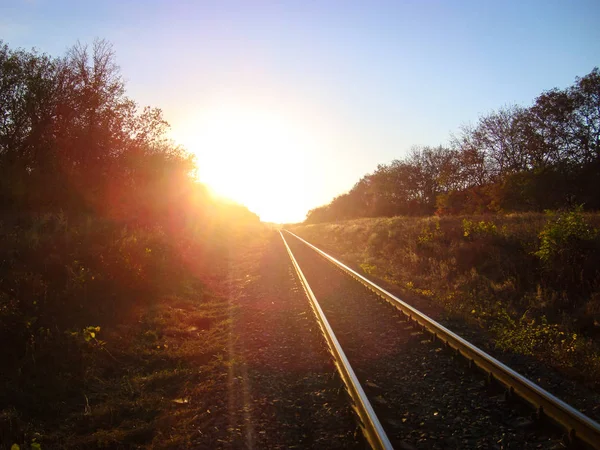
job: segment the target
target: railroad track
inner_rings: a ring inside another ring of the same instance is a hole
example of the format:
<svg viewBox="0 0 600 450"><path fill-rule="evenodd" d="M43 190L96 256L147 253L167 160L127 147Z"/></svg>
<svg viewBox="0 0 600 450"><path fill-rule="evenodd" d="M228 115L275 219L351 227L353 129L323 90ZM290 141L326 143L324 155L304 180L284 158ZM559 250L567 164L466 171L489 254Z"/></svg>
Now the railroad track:
<svg viewBox="0 0 600 450"><path fill-rule="evenodd" d="M500 362L326 253L292 233L286 230L280 233L297 274L308 296L341 378L349 394L363 434L372 448L544 448L555 449L567 447L600 449L600 425Z"/></svg>

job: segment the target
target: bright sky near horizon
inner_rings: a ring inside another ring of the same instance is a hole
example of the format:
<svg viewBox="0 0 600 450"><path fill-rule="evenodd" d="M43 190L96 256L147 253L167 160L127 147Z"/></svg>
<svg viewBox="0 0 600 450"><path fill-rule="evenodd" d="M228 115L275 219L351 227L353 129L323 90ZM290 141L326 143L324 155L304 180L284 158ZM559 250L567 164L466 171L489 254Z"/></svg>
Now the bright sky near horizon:
<svg viewBox="0 0 600 450"><path fill-rule="evenodd" d="M90 44L97 36L113 43L129 96L141 104L161 107L172 128L172 138L197 155L199 178L219 193L245 204L265 221L288 222L303 220L307 211L350 189L359 178L382 164L405 155L413 145L443 145L462 123L475 122L480 114L511 103L527 105L544 90L568 86L600 64L600 2L594 1L361 1L165 1L97 1L3 0L0 4L0 38L13 47L35 48L53 55L61 55L78 40Z"/></svg>

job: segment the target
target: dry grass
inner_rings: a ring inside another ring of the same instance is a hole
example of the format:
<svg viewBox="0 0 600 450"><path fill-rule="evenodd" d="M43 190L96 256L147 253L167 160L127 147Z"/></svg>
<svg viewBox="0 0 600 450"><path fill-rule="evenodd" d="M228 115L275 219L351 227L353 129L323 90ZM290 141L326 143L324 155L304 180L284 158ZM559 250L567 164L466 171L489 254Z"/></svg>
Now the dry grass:
<svg viewBox="0 0 600 450"><path fill-rule="evenodd" d="M34 417L25 415L18 409L5 410L2 418L3 426L12 436L12 441L22 445L35 441L41 443L42 448L168 448L172 443L177 447L189 441L191 431L188 422L195 416L213 406L219 395L215 382L221 374L226 372L226 342L229 324L227 302L206 293L196 292L196 296L163 298L148 309L138 311L137 321L98 333L98 337L102 337L102 346L94 345L87 349L81 390L70 397L63 398L53 417L43 415ZM34 390L35 401L43 402L39 392ZM194 427L199 424L197 416Z"/></svg>
<svg viewBox="0 0 600 450"><path fill-rule="evenodd" d="M410 218L406 217L363 219L333 223L295 226L293 232L361 269L367 274L396 286L409 297L425 299L442 306L447 319L457 319L488 331L497 349L532 356L572 375L595 384L600 383L600 326L598 313L600 306L600 269L597 264L598 234L575 264L558 263L549 268L544 266L536 253L540 248L540 233L551 219L543 214L514 214L503 216L487 216ZM595 227L600 226L600 215L584 215L585 221ZM581 264L573 270L567 266Z"/></svg>
<svg viewBox="0 0 600 450"><path fill-rule="evenodd" d="M14 281L16 288L0 291L0 320L2 333L13 333L14 349L3 347L4 365L0 370L0 450L18 444L21 449L39 445L42 449L147 448L191 448L201 438L211 446L228 435L227 378L231 363L229 351L232 308L228 296L228 276L236 255L232 249L251 244L250 235L260 240L265 236L261 230L234 230L212 242L212 247L202 243L202 253L189 250L189 256L161 249L167 245L161 235L151 244L142 232L130 229L123 239L138 246L144 259L138 264L124 245L118 247L123 257L108 259L110 249L115 246L110 233L103 231L108 245L96 237L91 245L70 240L75 247L54 255L42 246L57 242L55 229L36 231L17 229L2 242L4 254L13 257L14 263L2 267L4 276ZM56 316L70 314L66 330L50 316L41 315L36 325L28 329L26 314L17 315L24 300L32 298L31 309L51 300L50 293L42 298L44 283L52 287L56 300L42 311ZM66 265L65 289L57 284ZM39 242L35 246L27 244L28 233ZM15 292L21 302L11 301L7 293ZM93 263L100 259L113 265L106 267ZM67 236L78 235L80 228L73 228ZM43 256L42 264L34 265L38 254ZM84 257L73 256L75 251L84 253ZM43 319L52 326L39 326ZM22 266L30 271L16 271ZM25 352L17 351L22 343Z"/></svg>

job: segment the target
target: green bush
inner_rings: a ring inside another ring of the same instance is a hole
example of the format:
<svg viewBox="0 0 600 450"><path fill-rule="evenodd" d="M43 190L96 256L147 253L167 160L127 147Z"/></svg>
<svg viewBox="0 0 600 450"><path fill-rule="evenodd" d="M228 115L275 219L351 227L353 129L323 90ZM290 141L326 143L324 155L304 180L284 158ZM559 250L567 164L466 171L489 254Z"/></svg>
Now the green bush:
<svg viewBox="0 0 600 450"><path fill-rule="evenodd" d="M496 226L493 222L479 221L480 222L472 221L467 219L463 219L462 223L463 227L463 236L468 239L473 239L477 237L486 237L495 236L499 233Z"/></svg>
<svg viewBox="0 0 600 450"><path fill-rule="evenodd" d="M426 222L420 234L417 239L418 244L427 244L439 239L443 238L444 234L441 229L439 220L435 220L435 226L431 226L430 222Z"/></svg>
<svg viewBox="0 0 600 450"><path fill-rule="evenodd" d="M578 206L572 211L565 212L557 216L551 211L547 212L549 219L546 225L539 235L540 241L540 245L539 250L535 253L541 261L547 267L551 267L557 263L571 263L576 262L585 256L585 252L590 248L590 243L596 238L598 234L597 230L590 226L583 217L582 206Z"/></svg>
<svg viewBox="0 0 600 450"><path fill-rule="evenodd" d="M539 234L539 249L533 253L539 260L546 274L545 283L550 286L560 287L574 296L585 295L591 288L590 282L598 276L598 231L587 223L583 214L581 205L572 210L560 213L547 212L548 220L543 229Z"/></svg>

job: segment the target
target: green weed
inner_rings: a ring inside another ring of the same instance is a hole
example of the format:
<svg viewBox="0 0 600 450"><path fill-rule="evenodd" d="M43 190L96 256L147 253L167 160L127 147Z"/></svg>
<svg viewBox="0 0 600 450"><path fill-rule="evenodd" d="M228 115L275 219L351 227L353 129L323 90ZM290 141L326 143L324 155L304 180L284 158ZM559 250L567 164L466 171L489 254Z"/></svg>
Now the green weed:
<svg viewBox="0 0 600 450"><path fill-rule="evenodd" d="M540 245L539 250L534 253L542 262L544 266L549 268L561 264L571 264L580 262L592 248L591 243L598 237L598 230L590 226L586 221L583 215L583 211L581 205L572 211L564 212L558 215L550 210L547 213L549 220L539 235L540 241Z"/></svg>
<svg viewBox="0 0 600 450"><path fill-rule="evenodd" d="M368 275L372 275L376 274L377 270L377 267L374 265L366 263L362 263L361 262L360 267L363 271L365 273Z"/></svg>
<svg viewBox="0 0 600 450"><path fill-rule="evenodd" d="M444 236L444 234L440 226L440 221L436 219L434 228L428 221L423 227L419 236L418 237L417 242L420 244L427 244L440 239Z"/></svg>
<svg viewBox="0 0 600 450"><path fill-rule="evenodd" d="M463 235L465 238L472 239L479 237L485 237L496 236L498 233L497 226L493 222L489 221L478 221L480 222L472 221L467 219L463 219L462 223L463 229Z"/></svg>

